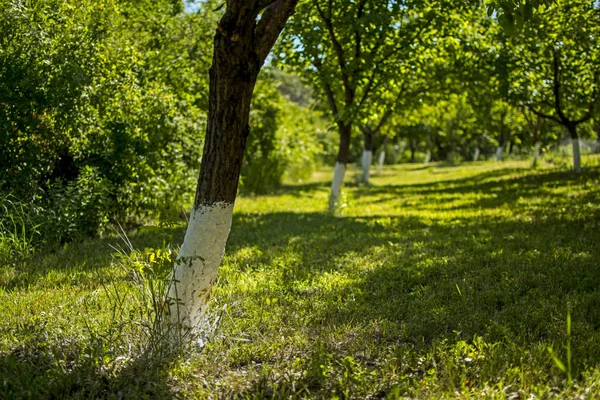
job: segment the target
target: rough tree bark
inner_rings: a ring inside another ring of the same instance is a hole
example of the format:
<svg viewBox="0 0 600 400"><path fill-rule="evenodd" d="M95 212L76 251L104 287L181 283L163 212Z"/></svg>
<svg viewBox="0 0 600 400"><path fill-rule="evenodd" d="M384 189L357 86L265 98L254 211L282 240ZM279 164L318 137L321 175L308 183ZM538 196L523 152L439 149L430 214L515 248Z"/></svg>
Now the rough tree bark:
<svg viewBox="0 0 600 400"><path fill-rule="evenodd" d="M169 321L182 328L177 340L188 341L203 330L206 307L223 255L230 228L242 161L249 131L248 125L251 99L258 74L269 52L299 0L227 0L227 7L214 36L213 62L210 71L209 102L207 128L200 174L198 181L195 200L182 246L175 264L167 294Z"/></svg>

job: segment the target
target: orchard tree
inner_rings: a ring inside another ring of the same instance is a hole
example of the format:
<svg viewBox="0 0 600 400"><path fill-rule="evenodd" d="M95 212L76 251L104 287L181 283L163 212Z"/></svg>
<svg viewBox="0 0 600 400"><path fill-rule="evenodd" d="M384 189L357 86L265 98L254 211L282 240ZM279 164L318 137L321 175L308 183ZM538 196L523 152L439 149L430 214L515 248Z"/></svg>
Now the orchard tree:
<svg viewBox="0 0 600 400"><path fill-rule="evenodd" d="M329 204L330 212L337 207L347 165L350 160L350 147L353 130L361 120L367 119L371 131L384 125L394 104L390 99L397 99L401 93L402 83L407 77L402 70L413 73L416 67L413 61L432 43L432 39L438 34L439 27L450 12L446 2L431 4L426 1L411 2L400 0L385 2L373 0L309 0L299 6L298 18L292 18L278 58L310 82L320 97L326 101L339 133L339 149L331 189ZM368 154L372 143L365 143L365 163L371 159Z"/></svg>
<svg viewBox="0 0 600 400"><path fill-rule="evenodd" d="M214 37L213 59L210 74L207 126L203 155L194 204L183 243L179 253L168 290L169 316L171 322L182 327L182 332L196 334L202 331L203 317L224 251L230 229L234 205L246 142L249 132L249 113L253 90L261 67L289 17L293 12L298 0L228 0Z"/></svg>
<svg viewBox="0 0 600 400"><path fill-rule="evenodd" d="M573 150L573 168L576 173L581 173L579 126L594 117L598 111L600 92L600 6L597 2L586 0L558 0L540 10L514 39L513 56L517 59L514 74L515 85L513 89L530 110L535 114L560 124L567 130L571 138Z"/></svg>

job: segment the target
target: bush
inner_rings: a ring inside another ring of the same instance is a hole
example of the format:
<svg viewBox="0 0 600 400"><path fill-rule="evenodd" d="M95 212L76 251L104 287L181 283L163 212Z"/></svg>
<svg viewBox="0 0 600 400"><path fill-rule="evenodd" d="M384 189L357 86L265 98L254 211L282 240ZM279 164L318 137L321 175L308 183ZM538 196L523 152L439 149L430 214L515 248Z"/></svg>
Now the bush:
<svg viewBox="0 0 600 400"><path fill-rule="evenodd" d="M44 210L44 224L53 226L47 239L68 240L78 235L93 235L100 231L110 219L135 223L166 209L176 209L191 200L204 135L207 79L206 70L211 57L210 46L204 45L212 39L209 25L198 21L212 18L212 14L184 14L181 1L140 2L43 0L32 3L0 1L0 100L0 191Z"/></svg>

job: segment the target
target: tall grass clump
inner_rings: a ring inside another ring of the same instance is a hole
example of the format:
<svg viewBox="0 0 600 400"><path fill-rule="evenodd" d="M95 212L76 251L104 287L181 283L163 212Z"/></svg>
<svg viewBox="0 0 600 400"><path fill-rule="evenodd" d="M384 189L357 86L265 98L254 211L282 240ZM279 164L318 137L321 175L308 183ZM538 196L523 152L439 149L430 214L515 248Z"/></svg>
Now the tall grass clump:
<svg viewBox="0 0 600 400"><path fill-rule="evenodd" d="M5 261L12 258L26 256L32 252L35 246L43 242L41 230L43 224L40 220L39 215L39 210L32 204L28 204L21 201L11 194L0 197L0 261Z"/></svg>

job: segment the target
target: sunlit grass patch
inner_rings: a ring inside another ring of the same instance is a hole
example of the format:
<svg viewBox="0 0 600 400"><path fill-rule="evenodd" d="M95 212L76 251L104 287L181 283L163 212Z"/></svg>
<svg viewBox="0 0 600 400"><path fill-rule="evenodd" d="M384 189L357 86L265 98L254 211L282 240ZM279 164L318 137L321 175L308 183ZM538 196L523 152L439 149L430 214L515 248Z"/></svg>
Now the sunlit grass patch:
<svg viewBox="0 0 600 400"><path fill-rule="evenodd" d="M0 373L8 377L3 390L18 398L37 391L41 397L80 397L120 391L134 397L179 396L189 398L335 398L442 398L569 397L598 393L600 354L600 246L599 168L589 166L582 176L548 167L532 171L527 161L501 163L480 163L453 166L416 164L386 167L369 188L350 184L345 187L347 206L337 217L326 213L329 171L320 171L314 181L284 187L272 195L241 197L236 206L231 234L213 298L213 309L220 314L220 329L202 353L170 363L166 370L145 374L138 368L112 362L121 350L92 354L89 364L63 352L70 345L83 355L91 342L85 323L92 323L100 333L115 328L103 285L119 285L126 291L133 287L112 256L121 239L113 237L72 244L49 253L41 253L0 267L0 329ZM130 234L135 249L161 248L182 242L184 221L170 228L146 227ZM572 352L574 385L569 386L564 373L558 368L547 350L551 346L559 359L565 359L567 309L572 309ZM99 385L90 383L85 374L107 380ZM98 365L117 365L107 373ZM66 357L67 370L60 366L59 357ZM99 362L99 354L109 357L108 364Z"/></svg>

